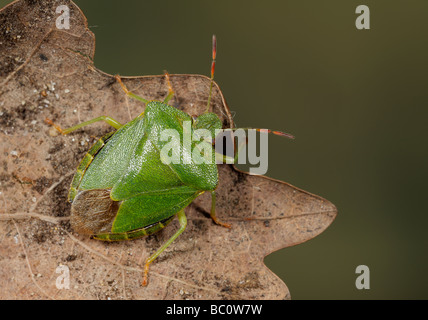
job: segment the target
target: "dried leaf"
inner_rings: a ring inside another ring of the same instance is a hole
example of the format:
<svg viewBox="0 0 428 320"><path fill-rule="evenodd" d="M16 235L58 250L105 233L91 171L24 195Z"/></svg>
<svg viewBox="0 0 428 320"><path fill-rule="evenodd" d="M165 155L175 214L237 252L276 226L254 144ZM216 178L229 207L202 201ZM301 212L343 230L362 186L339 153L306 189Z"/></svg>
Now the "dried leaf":
<svg viewBox="0 0 428 320"><path fill-rule="evenodd" d="M114 77L96 69L93 64L94 36L88 28L86 19L78 7L70 1L26 1L20 0L0 10L0 142L0 299L9 299L205 299L286 299L290 297L287 286L263 264L263 258L270 252L309 240L325 230L336 216L336 208L330 202L280 181L243 173L228 165L219 165L220 179L217 200L218 217L234 226L231 230L215 225L209 217L210 197L204 194L187 208L188 224L186 231L152 264L147 288L140 285L144 259L174 233L178 226L177 220L158 233L139 240L116 243L99 242L73 232L68 221L70 207L66 200L68 187L77 164L96 139L110 130L107 125L99 123L67 136L51 136L55 133L44 121L47 117L65 127L102 115L109 115L124 123L143 112L142 104L125 96ZM196 75L171 75L172 85L176 93L171 104L193 115L201 114L206 104L210 81L207 77ZM168 93L164 75L124 78L125 84L134 92L148 99L162 99ZM212 101L213 109L221 118L226 128L234 125L220 89L215 85ZM56 6L66 4L70 10L70 29L56 29ZM63 265L69 269L70 288L57 289L57 280L64 272Z"/></svg>

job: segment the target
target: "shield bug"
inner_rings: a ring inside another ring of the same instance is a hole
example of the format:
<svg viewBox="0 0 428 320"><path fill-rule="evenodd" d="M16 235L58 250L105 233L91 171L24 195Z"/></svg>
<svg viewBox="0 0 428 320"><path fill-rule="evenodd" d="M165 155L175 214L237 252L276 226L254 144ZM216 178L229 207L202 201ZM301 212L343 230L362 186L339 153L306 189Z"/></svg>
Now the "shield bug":
<svg viewBox="0 0 428 320"><path fill-rule="evenodd" d="M79 233L90 235L95 239L105 241L133 240L157 232L163 228L177 215L180 226L174 235L145 261L142 285L147 285L149 265L186 229L187 221L184 209L196 198L204 192L211 192L212 202L210 215L214 222L224 227L231 228L229 224L222 222L216 217L215 206L215 191L218 185L217 154L213 147L217 130L222 129L222 123L215 113L208 112L212 93L216 54L216 39L213 35L213 44L210 88L206 112L196 118L169 105L169 101L174 95L168 73L165 74L169 91L164 101L149 101L129 91L117 75L116 79L127 95L146 104L144 112L131 121L123 125L110 117L102 116L79 124L67 129L62 129L49 119L45 120L63 134L68 134L87 125L103 120L117 130L100 138L84 156L76 171L69 190L68 201L72 204L70 222L73 230ZM181 146L180 141L186 140L186 135L193 136L201 130L214 138L212 141L197 139ZM177 150L181 151L175 161L171 161L168 154ZM165 139L164 134L173 132L177 135L178 139ZM195 161L198 156L209 161ZM207 150L212 150L207 155L200 155ZM293 137L276 131L272 133Z"/></svg>

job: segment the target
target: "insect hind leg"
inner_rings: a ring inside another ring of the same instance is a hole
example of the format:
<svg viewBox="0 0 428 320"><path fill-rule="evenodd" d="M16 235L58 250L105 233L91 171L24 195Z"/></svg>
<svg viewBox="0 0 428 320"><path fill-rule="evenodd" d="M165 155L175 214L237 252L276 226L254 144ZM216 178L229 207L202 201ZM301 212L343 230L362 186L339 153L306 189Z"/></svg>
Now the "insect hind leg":
<svg viewBox="0 0 428 320"><path fill-rule="evenodd" d="M182 210L177 213L177 216L180 224L180 228L177 231L168 241L164 243L162 247L160 248L152 255L147 259L145 264L143 278L142 284L143 286L147 286L148 274L150 264L176 239L185 229L187 225L187 219L183 208Z"/></svg>
<svg viewBox="0 0 428 320"><path fill-rule="evenodd" d="M174 216L168 218L148 226L127 232L119 233L102 233L94 235L93 238L97 240L113 242L114 241L122 241L136 239L158 232L171 222Z"/></svg>
<svg viewBox="0 0 428 320"><path fill-rule="evenodd" d="M216 215L215 205L216 203L216 196L215 191L212 191L211 194L212 198L212 202L211 207L210 216L215 223L219 225L230 229L231 227L231 225L227 223L225 223L219 220Z"/></svg>

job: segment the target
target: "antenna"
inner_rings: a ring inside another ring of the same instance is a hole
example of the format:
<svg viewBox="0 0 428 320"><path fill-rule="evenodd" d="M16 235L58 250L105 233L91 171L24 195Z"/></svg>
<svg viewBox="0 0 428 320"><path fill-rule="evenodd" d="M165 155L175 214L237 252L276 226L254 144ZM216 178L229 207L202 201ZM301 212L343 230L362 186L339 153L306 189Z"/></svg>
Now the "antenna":
<svg viewBox="0 0 428 320"><path fill-rule="evenodd" d="M215 68L216 62L217 42L216 37L217 36L213 35L212 40L212 55L211 74L211 78L210 87L207 105L205 113L207 113L209 109L211 103L212 91L214 80ZM295 137L291 134L279 131L274 131L269 129L255 128L230 128L226 129L222 129L225 131L232 131L232 132L238 129L249 130L253 129L259 132L271 133L272 134L284 137L291 139L295 139Z"/></svg>
<svg viewBox="0 0 428 320"><path fill-rule="evenodd" d="M207 113L209 109L211 103L212 91L213 86L215 69L216 60L217 42L216 37L217 36L213 35L212 40L212 55L211 74L211 78L210 87L207 105L205 113Z"/></svg>

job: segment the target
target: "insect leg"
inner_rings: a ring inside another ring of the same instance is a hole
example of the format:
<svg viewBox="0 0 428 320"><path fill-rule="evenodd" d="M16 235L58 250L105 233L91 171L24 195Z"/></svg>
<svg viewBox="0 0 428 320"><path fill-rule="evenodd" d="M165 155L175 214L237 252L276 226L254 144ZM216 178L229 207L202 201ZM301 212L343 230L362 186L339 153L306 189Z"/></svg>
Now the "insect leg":
<svg viewBox="0 0 428 320"><path fill-rule="evenodd" d="M213 221L217 224L227 228L231 228L231 225L220 221L218 219L216 216L215 207L216 200L216 196L215 191L211 191L212 198L212 202L210 215Z"/></svg>
<svg viewBox="0 0 428 320"><path fill-rule="evenodd" d="M116 75L115 78L118 81L122 88L125 93L129 96L144 103L148 103L148 100L145 99L135 94L128 90L124 84L123 83L119 75Z"/></svg>
<svg viewBox="0 0 428 320"><path fill-rule="evenodd" d="M63 129L59 126L55 124L49 119L45 119L45 122L51 125L62 134L64 135L88 125L99 121L104 121L116 129L122 128L122 124L112 118L111 118L107 116L102 116L86 121L72 127L65 129Z"/></svg>
<svg viewBox="0 0 428 320"><path fill-rule="evenodd" d="M170 244L184 231L187 225L187 219L185 215L184 209L177 213L177 215L180 225L180 227L174 235L160 248L152 255L147 259L145 264L142 285L145 286L147 285L147 282L149 266Z"/></svg>
<svg viewBox="0 0 428 320"><path fill-rule="evenodd" d="M169 73L165 71L165 77L167 82L168 88L168 93L166 97L163 102L163 103L167 104L169 100L173 97L174 93L170 80Z"/></svg>
<svg viewBox="0 0 428 320"><path fill-rule="evenodd" d="M294 136L288 133L283 132L279 131L273 131L269 129L253 128L227 128L225 129L221 129L225 132L232 132L238 139L239 144L237 148L235 143L233 144L234 148L234 157L229 156L217 151L217 148L215 152L216 163L220 163L233 164L237 163L241 151L245 148L248 143L248 139L246 135L242 135L243 131L255 130L261 133L270 133L291 139L294 139ZM214 145L217 143L214 141Z"/></svg>
<svg viewBox="0 0 428 320"><path fill-rule="evenodd" d="M234 157L232 157L225 155L221 153L215 152L215 155L217 163L219 162L229 164L233 164L237 163L239 156L239 155L242 150L246 145L248 142L248 141L246 138L245 140L241 142L236 151L236 147L235 146Z"/></svg>

